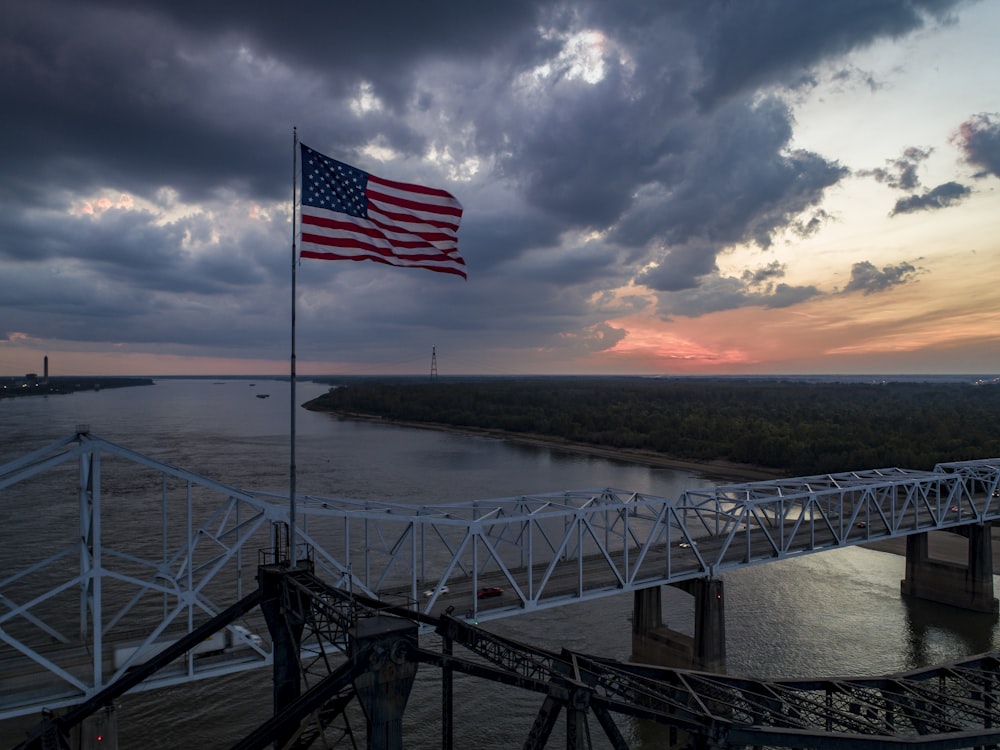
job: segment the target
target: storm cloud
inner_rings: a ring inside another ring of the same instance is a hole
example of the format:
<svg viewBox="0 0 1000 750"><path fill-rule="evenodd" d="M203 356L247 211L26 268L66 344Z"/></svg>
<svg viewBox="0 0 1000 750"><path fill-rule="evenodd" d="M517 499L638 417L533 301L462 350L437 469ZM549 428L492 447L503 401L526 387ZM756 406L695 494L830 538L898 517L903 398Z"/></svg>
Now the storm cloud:
<svg viewBox="0 0 1000 750"><path fill-rule="evenodd" d="M820 294L814 286L785 283L777 266L734 277L719 275L719 257L739 245L769 251L782 233L816 236L831 218L822 201L850 172L837 157L798 146L789 92L813 86L820 68L841 67L846 53L949 23L961 0L846 0L809 4L798 0L565 2L557 0L356 4L310 3L290 9L258 1L36 0L0 6L0 89L6 115L0 119L0 340L12 337L129 344L148 351L281 359L287 346L293 128L313 148L387 177L444 187L458 196L466 209L459 244L470 270L467 284L426 272L367 268L360 264L303 263L300 269L302 342L312 357L369 346L374 359L427 339L505 351L558 347L598 350L613 347L622 334L604 322L632 304L611 292L634 284L653 292L663 318L750 306L788 306ZM968 119L959 139L966 160L995 175L1000 169L996 115ZM970 191L954 181L898 201L893 215L952 205ZM871 292L912 278L908 264L880 270L856 264L847 289ZM874 176L894 188L917 190L917 167L929 152L912 148Z"/></svg>

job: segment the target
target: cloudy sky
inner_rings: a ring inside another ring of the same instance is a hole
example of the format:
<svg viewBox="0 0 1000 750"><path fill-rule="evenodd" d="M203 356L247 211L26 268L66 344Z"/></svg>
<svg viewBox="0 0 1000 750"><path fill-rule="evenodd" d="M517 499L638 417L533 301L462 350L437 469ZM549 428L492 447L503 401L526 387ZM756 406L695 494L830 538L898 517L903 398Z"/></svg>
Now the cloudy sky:
<svg viewBox="0 0 1000 750"><path fill-rule="evenodd" d="M994 373L1000 370L1000 85L1000 3L953 0L576 0L301 2L286 4L240 0L7 0L0 5L0 151L0 376L37 371L48 354L53 374L279 374L288 371L291 314L293 126L306 145L383 177L447 188L465 207L459 242L469 277L363 263L303 260L296 273L298 373L427 373L435 346L439 374L604 373Z"/></svg>

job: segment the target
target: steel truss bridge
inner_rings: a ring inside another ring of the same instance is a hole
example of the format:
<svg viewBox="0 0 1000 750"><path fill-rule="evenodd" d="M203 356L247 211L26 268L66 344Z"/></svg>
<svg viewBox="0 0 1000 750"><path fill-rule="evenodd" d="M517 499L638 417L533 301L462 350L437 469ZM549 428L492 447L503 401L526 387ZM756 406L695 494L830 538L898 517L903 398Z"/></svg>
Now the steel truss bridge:
<svg viewBox="0 0 1000 750"><path fill-rule="evenodd" d="M368 717L381 712L370 696L373 692L406 694L418 663L442 670L441 747L452 748L454 674L461 674L541 695L540 707L522 746L527 750L547 747L561 713L565 714L565 747L591 748L591 734L600 730L614 749L629 748L618 724L624 716L668 726L696 748L774 747L779 748L880 748L911 746L940 749L992 746L1000 742L1000 653L987 654L951 664L889 676L857 679L757 680L699 672L620 663L569 650L554 652L499 637L450 614L434 617L333 588L304 568L277 571L281 584L271 592L284 618L302 628L305 641L323 645L315 651L301 651L296 668L305 688L249 734L232 745L232 750L257 750L273 746L294 750L311 747L320 737L326 748L354 735L346 709L352 702L365 703ZM64 742L71 729L192 646L203 633L195 633L63 715L48 717L17 750L69 746ZM256 591L204 626L217 628L262 601ZM442 637L440 652L419 646L417 627L433 628ZM403 710L393 712L394 696L382 710L391 723ZM368 747L402 747L400 736L394 740L370 743ZM377 730L369 717L368 736Z"/></svg>
<svg viewBox="0 0 1000 750"><path fill-rule="evenodd" d="M309 495L297 498L299 540L318 577L333 589L430 619L451 611L455 623L479 622L699 578L714 578L729 570L879 540L991 522L1000 518L1000 459L939 464L932 472L892 468L693 489L671 498L607 489L531 495L453 504L415 506ZM193 632L253 592L263 549L280 550L287 537L289 497L229 487L81 431L0 467L0 509L11 533L31 542L6 545L0 553L0 719L80 704L125 677L131 669ZM135 688L148 689L270 665L273 659L270 643L251 636L263 630L260 617L248 611L224 625L225 646L208 654L191 647ZM484 587L502 588L502 595L482 600L476 593ZM992 674L993 656L970 662ZM981 729L997 721L983 713ZM613 668L632 674L639 668L618 665ZM423 631L437 626L421 619Z"/></svg>

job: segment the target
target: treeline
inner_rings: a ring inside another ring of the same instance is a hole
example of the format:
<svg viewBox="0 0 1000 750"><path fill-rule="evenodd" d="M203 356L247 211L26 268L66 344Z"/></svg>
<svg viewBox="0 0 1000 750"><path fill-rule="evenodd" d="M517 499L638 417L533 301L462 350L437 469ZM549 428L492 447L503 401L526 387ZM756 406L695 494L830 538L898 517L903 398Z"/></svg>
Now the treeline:
<svg viewBox="0 0 1000 750"><path fill-rule="evenodd" d="M54 395L76 393L74 392L141 386L155 384L152 378L101 376L57 376L46 379L33 375L18 377L0 377L0 398L9 398L42 395Z"/></svg>
<svg viewBox="0 0 1000 750"><path fill-rule="evenodd" d="M1000 457L1000 386L928 383L807 383L798 381L610 378L518 378L462 382L399 383L361 382L333 389L308 407L399 420L535 434L614 448L650 450L685 459L704 460L721 459L776 469L793 476L890 467L930 470L938 462Z"/></svg>

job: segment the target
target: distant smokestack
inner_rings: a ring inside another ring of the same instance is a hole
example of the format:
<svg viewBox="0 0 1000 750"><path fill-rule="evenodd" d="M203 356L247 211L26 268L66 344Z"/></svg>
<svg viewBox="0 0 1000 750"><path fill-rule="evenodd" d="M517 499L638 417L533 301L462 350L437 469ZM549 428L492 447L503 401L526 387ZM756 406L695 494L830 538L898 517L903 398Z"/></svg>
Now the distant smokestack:
<svg viewBox="0 0 1000 750"><path fill-rule="evenodd" d="M48 381L49 373L49 366L48 357L46 354L44 357L43 374L43 378L46 383Z"/></svg>

